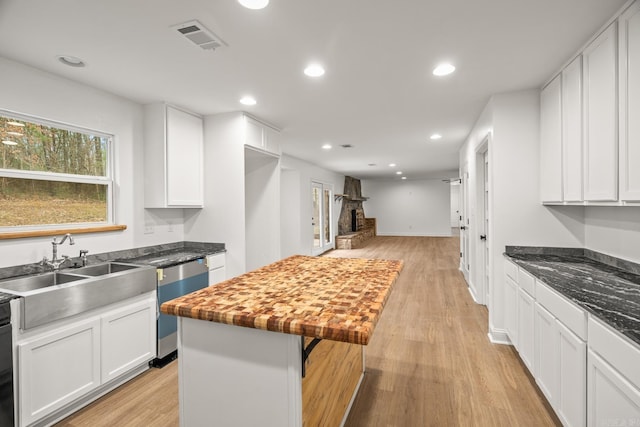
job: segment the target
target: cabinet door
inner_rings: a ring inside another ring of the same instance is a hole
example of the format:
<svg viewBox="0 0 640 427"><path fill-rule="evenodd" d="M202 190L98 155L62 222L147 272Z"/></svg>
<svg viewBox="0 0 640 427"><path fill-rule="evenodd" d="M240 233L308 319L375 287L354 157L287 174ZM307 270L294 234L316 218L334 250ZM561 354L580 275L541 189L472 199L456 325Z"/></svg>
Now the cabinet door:
<svg viewBox="0 0 640 427"><path fill-rule="evenodd" d="M541 196L542 202L559 202L563 201L562 186L562 120L561 87L561 77L560 75L555 78L542 90L541 97L540 169L540 174Z"/></svg>
<svg viewBox="0 0 640 427"><path fill-rule="evenodd" d="M620 146L620 200L640 201L640 148L640 89L640 3L636 2L619 18L619 93L620 99L619 110L620 118L619 122L620 128L619 136Z"/></svg>
<svg viewBox="0 0 640 427"><path fill-rule="evenodd" d="M535 354L534 358L535 368L535 378L537 383L551 405L555 408L557 403L557 398L559 385L558 376L558 359L559 335L555 317L540 305L536 303L534 315L534 327L535 335L534 342Z"/></svg>
<svg viewBox="0 0 640 427"><path fill-rule="evenodd" d="M525 291L519 288L518 295L518 333L517 331L519 348L518 349L520 357L535 378L534 363L534 299Z"/></svg>
<svg viewBox="0 0 640 427"><path fill-rule="evenodd" d="M578 57L562 71L562 143L563 147L562 158L563 180L563 193L564 201L574 202L583 200L583 175L582 170L583 166L582 135L582 56Z"/></svg>
<svg viewBox="0 0 640 427"><path fill-rule="evenodd" d="M279 132L273 129L266 127L265 126L263 130L264 148L269 152L280 155L280 143L279 136L280 138Z"/></svg>
<svg viewBox="0 0 640 427"><path fill-rule="evenodd" d="M154 358L156 354L156 307L155 300L150 299L116 311L103 316L101 321L102 327L102 346L101 350L102 364L101 378L103 383L145 363Z"/></svg>
<svg viewBox="0 0 640 427"><path fill-rule="evenodd" d="M518 293L518 289L517 285L509 276L505 276L505 328L511 342L517 350L519 348L517 331L518 329L517 307Z"/></svg>
<svg viewBox="0 0 640 427"><path fill-rule="evenodd" d="M18 344L18 381L20 417L21 424L28 425L86 394L100 385L100 319L95 320L71 327Z"/></svg>
<svg viewBox="0 0 640 427"><path fill-rule="evenodd" d="M167 106L167 148L167 166L167 205L176 207L183 206L203 206L203 122L201 118L186 112Z"/></svg>
<svg viewBox="0 0 640 427"><path fill-rule="evenodd" d="M593 351L588 350L588 409L587 426L594 426L617 425L626 426L636 425L640 419L640 391L630 383L624 377Z"/></svg>
<svg viewBox="0 0 640 427"><path fill-rule="evenodd" d="M564 426L573 427L585 426L586 414L587 387L586 383L587 367L586 343L557 320L557 328L559 340L558 353L558 369L559 387L555 407L556 412Z"/></svg>
<svg viewBox="0 0 640 427"><path fill-rule="evenodd" d="M259 122L249 117L245 116L245 144L261 149L265 149L264 143L263 132L263 125Z"/></svg>
<svg viewBox="0 0 640 427"><path fill-rule="evenodd" d="M211 286L219 283L225 280L226 280L226 274L225 267L218 267L218 268L210 270L209 271L209 277L208 286Z"/></svg>
<svg viewBox="0 0 640 427"><path fill-rule="evenodd" d="M617 47L616 24L615 21L583 51L583 74L584 126L585 130L584 135L584 199L588 201L617 201L618 162L617 139L618 133L617 110Z"/></svg>

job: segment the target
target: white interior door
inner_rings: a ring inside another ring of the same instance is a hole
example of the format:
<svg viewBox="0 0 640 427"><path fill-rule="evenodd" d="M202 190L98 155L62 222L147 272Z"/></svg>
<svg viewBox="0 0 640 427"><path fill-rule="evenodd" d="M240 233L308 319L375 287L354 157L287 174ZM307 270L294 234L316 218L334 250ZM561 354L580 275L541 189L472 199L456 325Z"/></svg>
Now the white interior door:
<svg viewBox="0 0 640 427"><path fill-rule="evenodd" d="M318 182L312 182L312 226L313 240L312 255L318 255L334 248L334 237L332 221L332 210L333 188L331 185Z"/></svg>
<svg viewBox="0 0 640 427"><path fill-rule="evenodd" d="M483 285L484 293L484 301L488 306L490 290L490 271L491 273L490 262L491 258L490 256L489 223L490 219L489 204L489 153L488 150L484 152L484 159L483 163L484 171L483 195L484 201L484 213L483 230L480 236L481 242L484 246L483 250L484 254L484 272L483 276L484 286Z"/></svg>
<svg viewBox="0 0 640 427"><path fill-rule="evenodd" d="M463 273L468 284L469 282L469 214L468 210L469 206L469 196L468 181L469 175L465 166L462 174L461 181L461 192L460 190L461 200L460 231L461 255L460 269Z"/></svg>

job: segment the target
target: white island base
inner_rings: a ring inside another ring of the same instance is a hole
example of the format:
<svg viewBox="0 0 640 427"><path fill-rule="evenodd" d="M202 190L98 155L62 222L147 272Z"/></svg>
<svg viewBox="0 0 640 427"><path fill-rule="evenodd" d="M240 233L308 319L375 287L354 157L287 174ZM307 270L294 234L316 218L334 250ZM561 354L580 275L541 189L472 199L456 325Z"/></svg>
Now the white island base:
<svg viewBox="0 0 640 427"><path fill-rule="evenodd" d="M316 347L307 364L307 380L303 398L302 357L302 341L301 336L217 323L178 316L178 328L180 421L181 427L226 426L298 427L303 425L303 417L309 425L320 417L330 417L330 412L339 412L329 419L338 420L343 425L363 377L364 371L363 346L344 343L323 341ZM307 404L314 414L304 413L303 401ZM342 387L337 393L335 387Z"/></svg>

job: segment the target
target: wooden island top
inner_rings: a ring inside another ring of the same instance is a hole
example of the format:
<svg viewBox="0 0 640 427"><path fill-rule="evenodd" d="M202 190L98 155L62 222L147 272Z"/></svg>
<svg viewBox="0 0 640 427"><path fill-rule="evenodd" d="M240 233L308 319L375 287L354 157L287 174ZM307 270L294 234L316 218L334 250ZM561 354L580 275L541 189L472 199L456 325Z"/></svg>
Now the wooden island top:
<svg viewBox="0 0 640 427"><path fill-rule="evenodd" d="M166 314L245 327L364 345L368 343L394 283L403 267L402 260L391 260L315 257L296 255L162 304L161 312Z"/></svg>

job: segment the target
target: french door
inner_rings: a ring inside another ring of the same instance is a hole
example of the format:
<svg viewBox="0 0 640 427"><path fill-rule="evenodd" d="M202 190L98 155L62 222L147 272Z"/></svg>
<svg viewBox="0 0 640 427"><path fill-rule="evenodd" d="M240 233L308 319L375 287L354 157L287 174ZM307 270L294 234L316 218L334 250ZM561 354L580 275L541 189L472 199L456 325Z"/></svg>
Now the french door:
<svg viewBox="0 0 640 427"><path fill-rule="evenodd" d="M332 210L333 188L331 185L313 181L312 184L312 224L313 240L312 255L318 255L334 248L334 242L332 220Z"/></svg>

